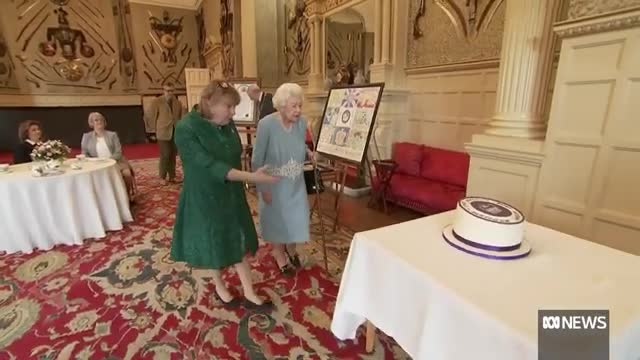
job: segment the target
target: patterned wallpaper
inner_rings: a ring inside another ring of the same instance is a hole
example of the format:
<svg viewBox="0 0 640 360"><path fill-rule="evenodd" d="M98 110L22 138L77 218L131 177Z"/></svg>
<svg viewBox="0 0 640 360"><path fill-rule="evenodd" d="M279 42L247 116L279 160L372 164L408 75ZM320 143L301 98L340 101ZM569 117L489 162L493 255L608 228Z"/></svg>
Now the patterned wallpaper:
<svg viewBox="0 0 640 360"><path fill-rule="evenodd" d="M505 5L503 0L416 0L410 2L409 36L407 62L409 68L429 67L496 59L500 57L505 14Z"/></svg>

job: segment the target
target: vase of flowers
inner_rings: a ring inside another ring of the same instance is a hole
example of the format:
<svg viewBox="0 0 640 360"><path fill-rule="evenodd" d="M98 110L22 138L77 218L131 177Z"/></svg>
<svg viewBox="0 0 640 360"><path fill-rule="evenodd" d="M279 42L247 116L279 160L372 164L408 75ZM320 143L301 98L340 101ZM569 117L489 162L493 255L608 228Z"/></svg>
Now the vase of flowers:
<svg viewBox="0 0 640 360"><path fill-rule="evenodd" d="M33 161L37 162L46 163L50 167L57 165L59 167L64 161L70 153L70 148L63 143L59 140L51 140L40 144L36 146L33 150L31 154Z"/></svg>

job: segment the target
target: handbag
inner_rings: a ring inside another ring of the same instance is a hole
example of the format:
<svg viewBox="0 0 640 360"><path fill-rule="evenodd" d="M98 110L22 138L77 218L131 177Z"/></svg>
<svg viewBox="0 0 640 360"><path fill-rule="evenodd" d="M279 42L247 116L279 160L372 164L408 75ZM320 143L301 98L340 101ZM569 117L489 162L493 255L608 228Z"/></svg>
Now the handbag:
<svg viewBox="0 0 640 360"><path fill-rule="evenodd" d="M306 188L307 194L316 194L316 175L318 180L317 188L319 193L325 192L324 185L321 180L320 173L319 169L315 167L311 167L313 168L304 170L304 177Z"/></svg>

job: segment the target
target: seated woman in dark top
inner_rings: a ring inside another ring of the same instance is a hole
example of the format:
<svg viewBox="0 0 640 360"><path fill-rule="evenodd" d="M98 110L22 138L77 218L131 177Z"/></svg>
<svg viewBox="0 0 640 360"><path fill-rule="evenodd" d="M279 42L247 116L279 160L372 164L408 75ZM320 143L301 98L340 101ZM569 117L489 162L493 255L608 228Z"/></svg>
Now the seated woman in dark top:
<svg viewBox="0 0 640 360"><path fill-rule="evenodd" d="M14 164L27 163L32 161L31 153L35 146L45 140L44 139L41 123L34 120L28 120L20 123L18 134L20 140L20 144L18 144L14 150Z"/></svg>

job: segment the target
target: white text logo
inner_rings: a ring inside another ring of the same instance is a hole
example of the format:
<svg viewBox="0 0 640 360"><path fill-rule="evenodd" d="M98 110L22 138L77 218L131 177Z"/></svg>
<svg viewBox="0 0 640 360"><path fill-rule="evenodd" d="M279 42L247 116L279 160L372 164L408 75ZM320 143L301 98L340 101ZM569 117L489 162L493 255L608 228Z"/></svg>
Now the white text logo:
<svg viewBox="0 0 640 360"><path fill-rule="evenodd" d="M587 330L594 330L596 329L601 330L607 328L607 316L543 316L542 323L543 329L554 329Z"/></svg>

